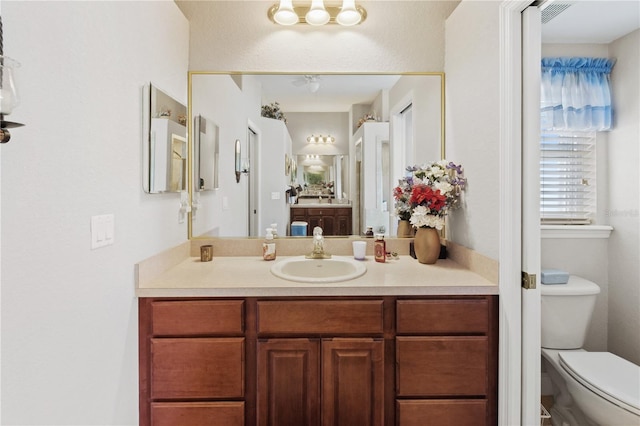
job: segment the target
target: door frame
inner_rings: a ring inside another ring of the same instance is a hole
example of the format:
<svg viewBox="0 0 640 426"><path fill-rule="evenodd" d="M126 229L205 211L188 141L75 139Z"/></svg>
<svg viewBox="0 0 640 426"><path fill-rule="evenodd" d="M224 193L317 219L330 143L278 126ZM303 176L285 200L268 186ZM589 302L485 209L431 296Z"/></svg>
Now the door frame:
<svg viewBox="0 0 640 426"><path fill-rule="evenodd" d="M499 68L500 102L499 106L500 126L499 148L500 152L500 175L501 189L500 194L499 281L500 303L500 332L498 398L498 416L500 425L534 425L540 422L539 413L534 417L528 408L532 403L529 392L522 391L539 385L539 378L530 373L537 367L523 364L522 343L529 340L530 327L523 329L522 324L529 319L523 317L521 281L522 261L522 120L522 11L531 4L531 0L502 0L499 6Z"/></svg>

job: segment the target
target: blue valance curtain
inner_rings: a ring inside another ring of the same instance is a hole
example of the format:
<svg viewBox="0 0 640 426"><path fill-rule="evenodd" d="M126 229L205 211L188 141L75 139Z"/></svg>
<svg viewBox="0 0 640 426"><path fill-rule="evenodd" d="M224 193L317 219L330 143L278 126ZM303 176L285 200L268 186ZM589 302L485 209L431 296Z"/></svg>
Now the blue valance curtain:
<svg viewBox="0 0 640 426"><path fill-rule="evenodd" d="M611 129L612 120L610 74L615 60L603 58L569 57L551 57L542 59L541 94L541 130L565 130L598 131Z"/></svg>

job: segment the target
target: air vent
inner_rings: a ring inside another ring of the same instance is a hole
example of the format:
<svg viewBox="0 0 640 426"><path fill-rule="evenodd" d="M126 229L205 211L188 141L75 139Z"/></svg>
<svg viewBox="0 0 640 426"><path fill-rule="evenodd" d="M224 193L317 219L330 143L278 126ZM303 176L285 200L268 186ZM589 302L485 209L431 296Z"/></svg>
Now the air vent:
<svg viewBox="0 0 640 426"><path fill-rule="evenodd" d="M546 24L564 11L571 6L574 2L554 2L545 8L541 12L541 20L542 24Z"/></svg>

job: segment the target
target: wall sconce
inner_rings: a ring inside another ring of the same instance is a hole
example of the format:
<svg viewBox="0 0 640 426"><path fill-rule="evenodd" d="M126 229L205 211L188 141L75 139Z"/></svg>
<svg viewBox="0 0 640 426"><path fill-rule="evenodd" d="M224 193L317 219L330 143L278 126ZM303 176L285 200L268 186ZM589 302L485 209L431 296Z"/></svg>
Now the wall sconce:
<svg viewBox="0 0 640 426"><path fill-rule="evenodd" d="M21 127L24 124L9 121L5 121L5 116L10 114L19 103L14 78L14 69L20 66L18 62L3 55L2 36L2 22L0 16L0 143L5 143L9 141L11 136L9 128Z"/></svg>
<svg viewBox="0 0 640 426"><path fill-rule="evenodd" d="M274 4L268 11L268 18L275 23L286 26L293 25L300 23L318 26L329 24L338 24L344 26L351 26L359 24L366 19L367 14L364 8L355 4L355 0L342 0L342 6L324 6L323 0L312 0L311 6L293 6L293 0L280 0L279 4Z"/></svg>
<svg viewBox="0 0 640 426"><path fill-rule="evenodd" d="M241 147L240 140L236 138L235 145L235 172L236 182L239 183L241 174L242 173L241 164Z"/></svg>
<svg viewBox="0 0 640 426"><path fill-rule="evenodd" d="M316 136L312 135L308 137L307 138L307 142L310 143L325 143L323 144L329 143L333 143L335 142L335 138L330 135L323 137L322 135Z"/></svg>

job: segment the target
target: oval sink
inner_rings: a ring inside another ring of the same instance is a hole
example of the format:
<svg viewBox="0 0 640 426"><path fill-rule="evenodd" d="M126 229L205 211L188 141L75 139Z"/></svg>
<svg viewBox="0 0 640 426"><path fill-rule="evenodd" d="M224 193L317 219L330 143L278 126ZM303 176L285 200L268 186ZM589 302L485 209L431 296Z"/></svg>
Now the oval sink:
<svg viewBox="0 0 640 426"><path fill-rule="evenodd" d="M329 259L308 259L303 256L285 259L276 263L271 267L271 272L277 277L292 281L310 283L320 283L337 282L349 280L356 278L362 275L366 272L366 266L360 261L347 257L334 256Z"/></svg>

